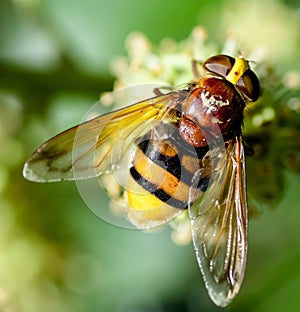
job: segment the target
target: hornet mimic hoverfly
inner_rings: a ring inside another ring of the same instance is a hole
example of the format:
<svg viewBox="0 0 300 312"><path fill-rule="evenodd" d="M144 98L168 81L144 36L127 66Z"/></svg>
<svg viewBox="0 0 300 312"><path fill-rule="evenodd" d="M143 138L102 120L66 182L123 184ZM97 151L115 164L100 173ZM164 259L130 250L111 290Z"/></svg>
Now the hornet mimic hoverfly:
<svg viewBox="0 0 300 312"><path fill-rule="evenodd" d="M156 89L153 97L124 108L94 118L59 134L43 144L34 152L25 164L23 174L26 179L37 182L45 182L91 178L113 171L117 173L119 164L126 158L127 176L123 183L123 195L127 202L126 216L137 228L146 229L163 224L178 215L181 211L188 209L191 224L194 249L210 297L218 306L226 306L235 298L241 286L245 272L247 253L247 231L248 217L246 191L245 159L242 135L243 114L246 103L256 101L260 93L259 81L246 60L241 57L234 58L224 55L216 55L206 60L202 65L202 75L198 72L195 61L193 64L194 80L179 90L173 90L163 93L161 89Z"/></svg>

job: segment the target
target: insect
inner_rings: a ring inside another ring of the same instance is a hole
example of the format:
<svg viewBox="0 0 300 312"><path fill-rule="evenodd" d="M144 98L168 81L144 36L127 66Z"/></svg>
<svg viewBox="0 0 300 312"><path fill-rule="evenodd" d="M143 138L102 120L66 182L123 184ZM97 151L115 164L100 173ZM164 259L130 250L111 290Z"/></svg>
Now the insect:
<svg viewBox="0 0 300 312"><path fill-rule="evenodd" d="M118 165L125 161L127 172L124 188L124 197L127 203L127 218L138 227L146 229L165 223L187 208L191 223L193 242L197 260L202 273L209 296L217 306L226 306L235 298L239 291L244 277L247 257L247 230L248 218L246 188L245 160L242 133L243 114L246 104L257 100L260 94L260 88L258 78L250 68L248 61L241 57L234 58L226 55L216 55L207 59L202 65L202 75L198 72L196 63L193 62L194 80L181 89L164 93L158 89L153 97L124 108L97 117L63 132L44 143L33 153L25 164L23 172L25 178L37 182L47 182L91 178L113 171L118 172Z"/></svg>

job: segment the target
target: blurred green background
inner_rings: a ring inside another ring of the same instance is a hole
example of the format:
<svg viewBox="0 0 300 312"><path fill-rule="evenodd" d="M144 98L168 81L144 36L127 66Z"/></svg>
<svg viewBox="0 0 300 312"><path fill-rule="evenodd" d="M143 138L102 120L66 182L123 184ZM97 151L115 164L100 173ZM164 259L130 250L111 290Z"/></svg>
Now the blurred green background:
<svg viewBox="0 0 300 312"><path fill-rule="evenodd" d="M106 223L93 214L80 198L74 183L35 184L22 179L22 166L29 154L41 143L55 134L79 122L89 107L97 101L101 92L112 90L114 78L109 72L109 64L114 56L125 54L124 43L129 33L136 30L141 31L156 45L165 37L181 40L187 37L195 25L202 25L208 30L209 38L217 47L221 47L228 32L234 32L240 39L241 46L247 50L263 50L274 70L280 74L294 70L300 70L300 9L298 1L247 1L187 0L183 2L154 0L145 2L134 0L121 1L73 0L1 0L0 5L0 259L0 311L115 311L120 312L219 311L208 298L191 245L181 247L171 243L169 227L152 234L122 229ZM295 311L300 309L300 242L299 175L278 162L276 170L284 170L284 175L279 176L282 192L274 205L276 209L264 209L260 216L250 222L248 266L244 283L239 296L225 311ZM249 174L249 183L256 184L257 189L262 185L260 172ZM299 126L299 110L293 116ZM255 168L254 158L249 164ZM265 179L262 183L273 183Z"/></svg>

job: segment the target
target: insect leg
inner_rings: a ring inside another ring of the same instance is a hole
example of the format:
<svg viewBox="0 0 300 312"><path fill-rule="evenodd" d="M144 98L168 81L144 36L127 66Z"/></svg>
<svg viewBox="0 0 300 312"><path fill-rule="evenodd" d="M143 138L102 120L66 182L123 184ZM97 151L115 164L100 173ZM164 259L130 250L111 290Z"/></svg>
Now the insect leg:
<svg viewBox="0 0 300 312"><path fill-rule="evenodd" d="M173 87L169 86L166 86L162 87L158 87L153 89L154 94L158 96L161 96L167 94L161 91L163 90L172 91L174 90Z"/></svg>
<svg viewBox="0 0 300 312"><path fill-rule="evenodd" d="M200 74L198 70L197 63L199 63L195 60L193 60L191 61L192 65L192 70L194 77L195 80L199 80L200 78Z"/></svg>

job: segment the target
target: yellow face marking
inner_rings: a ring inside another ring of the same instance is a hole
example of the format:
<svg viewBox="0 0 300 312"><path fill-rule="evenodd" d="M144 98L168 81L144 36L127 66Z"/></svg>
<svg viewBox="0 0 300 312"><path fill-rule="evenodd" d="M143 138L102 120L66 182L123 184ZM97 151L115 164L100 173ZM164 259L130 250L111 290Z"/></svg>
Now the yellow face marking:
<svg viewBox="0 0 300 312"><path fill-rule="evenodd" d="M233 84L236 85L238 81L249 67L248 63L244 58L240 57L239 57L235 59L235 62L232 68L226 77L226 81L227 80Z"/></svg>

